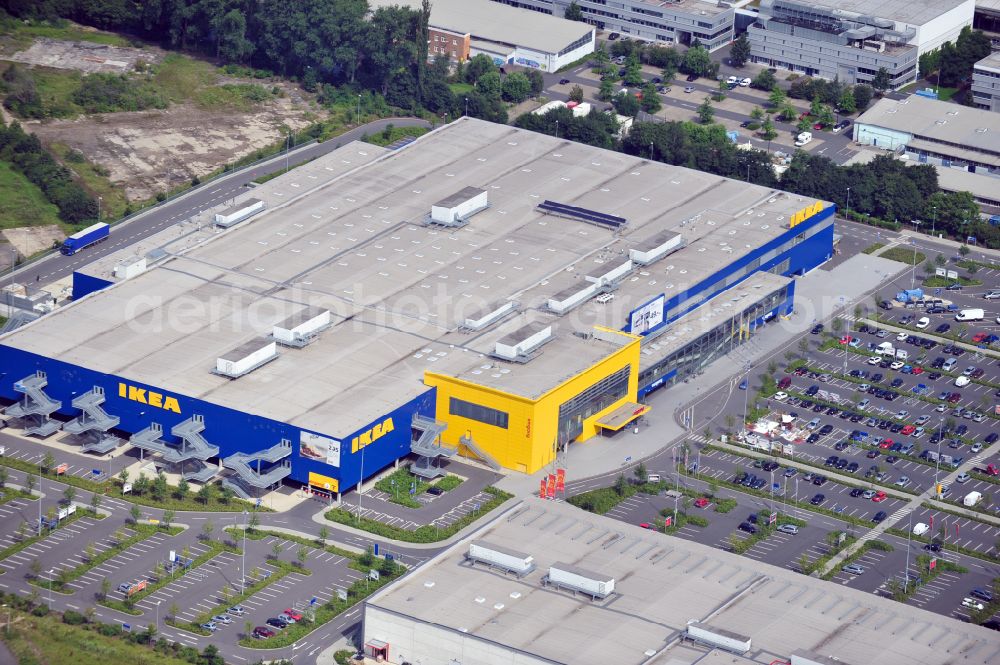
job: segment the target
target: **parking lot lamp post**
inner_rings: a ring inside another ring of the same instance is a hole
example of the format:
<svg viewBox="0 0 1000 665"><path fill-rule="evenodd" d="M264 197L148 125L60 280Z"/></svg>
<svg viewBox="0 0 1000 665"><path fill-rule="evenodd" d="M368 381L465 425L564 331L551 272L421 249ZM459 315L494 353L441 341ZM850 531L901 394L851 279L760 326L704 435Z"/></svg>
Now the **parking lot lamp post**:
<svg viewBox="0 0 1000 665"><path fill-rule="evenodd" d="M797 499L798 485L799 479L796 475L795 480L795 488L793 498L793 504L797 506Z"/></svg>
<svg viewBox="0 0 1000 665"><path fill-rule="evenodd" d="M55 570L54 568L48 571L49 577L49 595L48 602L50 611L52 607L52 590L54 578Z"/></svg>
<svg viewBox="0 0 1000 665"><path fill-rule="evenodd" d="M159 608L162 601L158 600L156 604L156 621L154 625L158 627L159 623Z"/></svg>
<svg viewBox="0 0 1000 665"><path fill-rule="evenodd" d="M246 543L246 538L247 520L248 514L245 509L243 512L243 546L242 550L241 577L241 596L245 591L246 572L245 567Z"/></svg>
<svg viewBox="0 0 1000 665"><path fill-rule="evenodd" d="M847 187L846 190L847 197L846 200L846 216L849 220L850 200L850 187Z"/></svg>
<svg viewBox="0 0 1000 665"><path fill-rule="evenodd" d="M936 218L936 214L937 206L933 206L932 223L932 236L935 235Z"/></svg>
<svg viewBox="0 0 1000 665"><path fill-rule="evenodd" d="M912 518L913 514L911 510L909 517L909 526L907 536L907 552L905 573L904 580L904 593L908 590L909 577L910 551L912 528Z"/></svg>
<svg viewBox="0 0 1000 665"><path fill-rule="evenodd" d="M775 512L774 511L774 471L773 468L770 472L770 478L771 486L770 484L771 506L771 513Z"/></svg>
<svg viewBox="0 0 1000 665"><path fill-rule="evenodd" d="M41 492L42 482L41 463L39 463L39 486L38 509L38 535L41 536L42 527Z"/></svg>

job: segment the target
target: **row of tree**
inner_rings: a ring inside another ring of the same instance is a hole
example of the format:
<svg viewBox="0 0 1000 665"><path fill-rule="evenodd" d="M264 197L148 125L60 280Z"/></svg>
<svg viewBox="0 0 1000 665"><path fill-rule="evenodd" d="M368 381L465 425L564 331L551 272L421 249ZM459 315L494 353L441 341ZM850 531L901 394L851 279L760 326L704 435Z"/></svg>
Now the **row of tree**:
<svg viewBox="0 0 1000 665"><path fill-rule="evenodd" d="M940 48L923 54L919 59L919 71L921 77L926 77L937 71L939 85L953 87L960 85L962 81L970 77L975 63L991 53L991 39L981 31L973 30L967 25L961 32L955 43L945 42Z"/></svg>
<svg viewBox="0 0 1000 665"><path fill-rule="evenodd" d="M36 135L26 133L19 123L15 122L9 127L0 122L0 160L12 164L14 168L39 188L48 200L58 208L60 218L69 223L78 223L95 218L98 212L97 202L90 195L74 178L71 171L57 162L43 147Z"/></svg>

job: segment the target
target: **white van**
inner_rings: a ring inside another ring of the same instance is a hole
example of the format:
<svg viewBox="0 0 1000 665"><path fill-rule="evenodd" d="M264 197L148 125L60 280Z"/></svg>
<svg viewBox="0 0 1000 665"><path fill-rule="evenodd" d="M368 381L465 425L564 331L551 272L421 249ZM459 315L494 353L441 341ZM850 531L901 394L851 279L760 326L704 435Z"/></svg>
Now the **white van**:
<svg viewBox="0 0 1000 665"><path fill-rule="evenodd" d="M883 342L877 346L875 350L876 354L882 355L886 355L895 356L895 349L893 345L889 342Z"/></svg>
<svg viewBox="0 0 1000 665"><path fill-rule="evenodd" d="M979 308L974 309L966 309L958 312L955 317L955 321L978 321L983 319L985 314L983 309Z"/></svg>
<svg viewBox="0 0 1000 665"><path fill-rule="evenodd" d="M914 525L912 531L913 535L919 536L924 534L929 531L929 525L921 522Z"/></svg>
<svg viewBox="0 0 1000 665"><path fill-rule="evenodd" d="M895 355L898 360L908 360L908 351L905 349L897 349Z"/></svg>
<svg viewBox="0 0 1000 665"><path fill-rule="evenodd" d="M813 138L811 132L801 132L797 137L794 143L795 147L800 147L804 146L810 142Z"/></svg>
<svg viewBox="0 0 1000 665"><path fill-rule="evenodd" d="M982 498L982 493L976 491L972 491L966 495L963 499L963 504L967 507L971 507L976 505Z"/></svg>

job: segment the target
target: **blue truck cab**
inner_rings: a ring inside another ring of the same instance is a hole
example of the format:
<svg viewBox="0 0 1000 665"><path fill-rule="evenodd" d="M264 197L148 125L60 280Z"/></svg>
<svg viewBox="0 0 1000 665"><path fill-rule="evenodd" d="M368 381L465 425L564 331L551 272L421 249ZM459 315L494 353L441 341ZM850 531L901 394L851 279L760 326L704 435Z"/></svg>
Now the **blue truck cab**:
<svg viewBox="0 0 1000 665"><path fill-rule="evenodd" d="M81 250L91 245L101 242L109 237L110 233L110 226L105 223L97 223L80 231L73 235L66 238L60 249L61 253L65 255L72 255Z"/></svg>

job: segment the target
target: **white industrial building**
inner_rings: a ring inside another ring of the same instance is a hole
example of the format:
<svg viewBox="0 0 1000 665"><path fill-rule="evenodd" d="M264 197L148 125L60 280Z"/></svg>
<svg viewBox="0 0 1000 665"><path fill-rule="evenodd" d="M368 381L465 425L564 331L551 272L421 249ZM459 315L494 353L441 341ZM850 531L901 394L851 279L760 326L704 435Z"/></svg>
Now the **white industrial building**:
<svg viewBox="0 0 1000 665"><path fill-rule="evenodd" d="M581 511L565 503L528 498L474 534L458 542L399 581L367 599L364 614L364 637L366 654L394 664L447 665L688 665L747 665L780 661L794 665L935 665L986 665L1000 661L1000 633L875 595L732 554L716 548Z"/></svg>
<svg viewBox="0 0 1000 665"><path fill-rule="evenodd" d="M971 89L973 105L979 108L996 112L1000 112L1000 51L996 51L974 64Z"/></svg>
<svg viewBox="0 0 1000 665"><path fill-rule="evenodd" d="M733 40L734 17L733 3L722 0L619 0L612 2L605 0L576 0L586 21L600 29L647 41L674 44L689 45L696 39L710 51L722 48ZM562 17L572 0L492 0L499 3Z"/></svg>
<svg viewBox="0 0 1000 665"><path fill-rule="evenodd" d="M882 67L890 74L892 89L916 81L919 55L940 47L945 41L956 41L963 27L972 25L976 0L761 0L758 19L747 28L751 46L751 61L769 66L828 79L838 78L843 83L870 83Z"/></svg>

